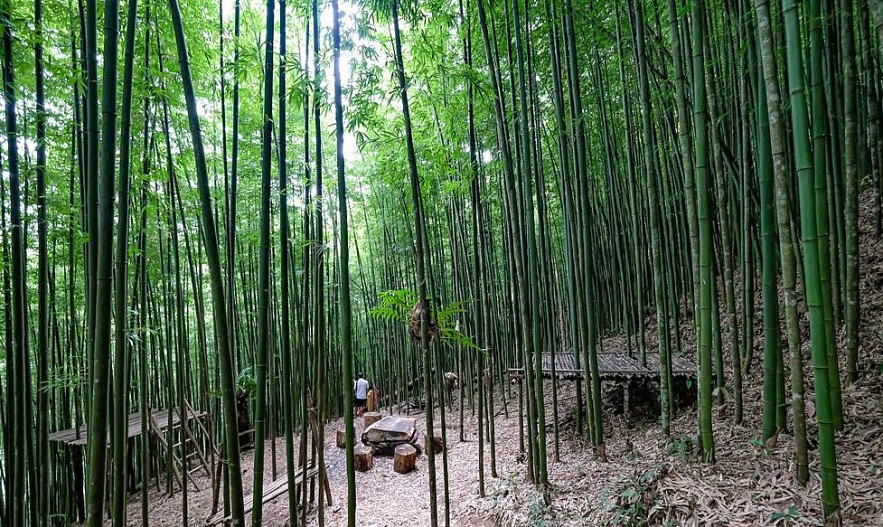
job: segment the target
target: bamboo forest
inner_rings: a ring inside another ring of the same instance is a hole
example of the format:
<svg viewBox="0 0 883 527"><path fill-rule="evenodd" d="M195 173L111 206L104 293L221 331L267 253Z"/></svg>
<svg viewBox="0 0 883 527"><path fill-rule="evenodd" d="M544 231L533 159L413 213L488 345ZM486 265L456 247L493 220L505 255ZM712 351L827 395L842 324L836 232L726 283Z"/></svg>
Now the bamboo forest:
<svg viewBox="0 0 883 527"><path fill-rule="evenodd" d="M362 526L883 526L883 0L1 0L3 110L0 146L0 526Z"/></svg>

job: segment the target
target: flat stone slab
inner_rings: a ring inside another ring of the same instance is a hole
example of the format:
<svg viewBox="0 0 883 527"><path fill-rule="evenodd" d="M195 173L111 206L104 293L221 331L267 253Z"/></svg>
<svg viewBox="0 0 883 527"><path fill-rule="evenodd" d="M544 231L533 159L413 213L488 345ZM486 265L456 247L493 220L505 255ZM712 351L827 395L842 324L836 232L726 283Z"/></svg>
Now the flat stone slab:
<svg viewBox="0 0 883 527"><path fill-rule="evenodd" d="M414 444L417 439L417 434L416 419L412 418L392 416L387 416L366 428L362 435L362 442L366 445L373 447L376 451L390 451L400 444Z"/></svg>

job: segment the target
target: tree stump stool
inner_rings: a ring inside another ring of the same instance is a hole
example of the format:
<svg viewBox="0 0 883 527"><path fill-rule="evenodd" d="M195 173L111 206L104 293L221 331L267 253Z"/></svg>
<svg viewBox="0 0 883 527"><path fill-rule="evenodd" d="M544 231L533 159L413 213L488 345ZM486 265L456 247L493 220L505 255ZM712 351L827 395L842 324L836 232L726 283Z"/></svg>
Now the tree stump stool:
<svg viewBox="0 0 883 527"><path fill-rule="evenodd" d="M411 444L402 444L395 447L394 464L394 471L401 474L407 473L414 469L416 460L417 451Z"/></svg>
<svg viewBox="0 0 883 527"><path fill-rule="evenodd" d="M362 472L370 471L373 467L373 457L371 448L365 446L360 444L355 446L354 451L354 460L355 470Z"/></svg>
<svg viewBox="0 0 883 527"><path fill-rule="evenodd" d="M344 429L337 429L336 434L336 443L338 448L346 448L346 435Z"/></svg>
<svg viewBox="0 0 883 527"><path fill-rule="evenodd" d="M444 443L441 436L434 436L431 438L427 435L425 438L425 451L429 451L430 448L433 448L435 454L441 453L444 449Z"/></svg>
<svg viewBox="0 0 883 527"><path fill-rule="evenodd" d="M378 412L367 412L363 414L363 420L365 428L369 427L376 422L381 420L384 417Z"/></svg>

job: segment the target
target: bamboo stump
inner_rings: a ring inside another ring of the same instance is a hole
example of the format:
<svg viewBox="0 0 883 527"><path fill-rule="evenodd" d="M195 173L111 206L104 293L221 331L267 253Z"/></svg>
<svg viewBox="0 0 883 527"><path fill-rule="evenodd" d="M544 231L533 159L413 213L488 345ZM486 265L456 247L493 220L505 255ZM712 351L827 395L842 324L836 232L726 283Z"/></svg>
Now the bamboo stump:
<svg viewBox="0 0 883 527"><path fill-rule="evenodd" d="M373 467L373 458L372 451L370 448L360 444L355 446L354 451L354 458L355 470L362 472L370 471Z"/></svg>
<svg viewBox="0 0 883 527"><path fill-rule="evenodd" d="M369 427L376 422L381 420L384 417L378 412L366 412L363 416L363 420L365 428Z"/></svg>
<svg viewBox="0 0 883 527"><path fill-rule="evenodd" d="M404 474L409 472L415 468L417 451L411 444L402 444L395 447L394 466L394 471L401 474Z"/></svg>
<svg viewBox="0 0 883 527"><path fill-rule="evenodd" d="M428 452L431 447L433 448L435 454L441 453L444 449L444 443L441 436L433 436L430 440L430 436L427 435L425 438L425 450Z"/></svg>
<svg viewBox="0 0 883 527"><path fill-rule="evenodd" d="M346 435L344 429L337 429L336 434L336 443L338 448L346 448Z"/></svg>

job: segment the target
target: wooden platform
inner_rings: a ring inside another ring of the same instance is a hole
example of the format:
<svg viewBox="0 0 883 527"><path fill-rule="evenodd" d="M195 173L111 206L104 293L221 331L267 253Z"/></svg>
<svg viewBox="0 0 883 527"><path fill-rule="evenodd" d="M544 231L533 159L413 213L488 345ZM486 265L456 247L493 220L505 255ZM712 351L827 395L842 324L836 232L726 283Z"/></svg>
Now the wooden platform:
<svg viewBox="0 0 883 527"><path fill-rule="evenodd" d="M288 479L287 474L274 481L265 484L261 504L266 503L286 493L288 489ZM206 519L205 524L207 526L215 525L224 522L229 522L232 518L221 511ZM244 497L244 512L247 514L252 511L254 504L254 495L250 494ZM303 467L299 467L295 472L295 479L297 485L303 483ZM310 467L307 471L306 477L308 480L314 478L318 475L318 467ZM326 490L329 494L329 505L330 503L330 488L326 484Z"/></svg>
<svg viewBox="0 0 883 527"><path fill-rule="evenodd" d="M632 358L626 354L600 353L597 356L599 374L602 380L608 380L625 379L633 377L657 377L660 371L660 367L658 354L646 354L646 367L642 364L639 356ZM574 355L569 352L555 352L555 375L558 379L567 380L578 380L583 378L583 368L577 368ZM696 363L686 357L672 357L672 375L678 377L692 377L696 375L697 369ZM552 354L548 352L542 352L542 373L544 378L552 378ZM511 379L522 379L524 374L523 368L510 368L509 373Z"/></svg>
<svg viewBox="0 0 883 527"><path fill-rule="evenodd" d="M50 442L61 443L70 446L85 446L87 443L88 432L87 427L84 423L77 428L68 429L59 431L49 434L48 438ZM136 437L142 433L142 414L139 412L128 415L128 438ZM169 428L169 422L170 412L166 409L151 410L151 416L160 429L164 431ZM188 410L188 420L199 419L205 418L207 412ZM177 410L173 410L171 415L172 425L174 428L180 424L180 418ZM108 438L108 445L110 442L110 438Z"/></svg>

